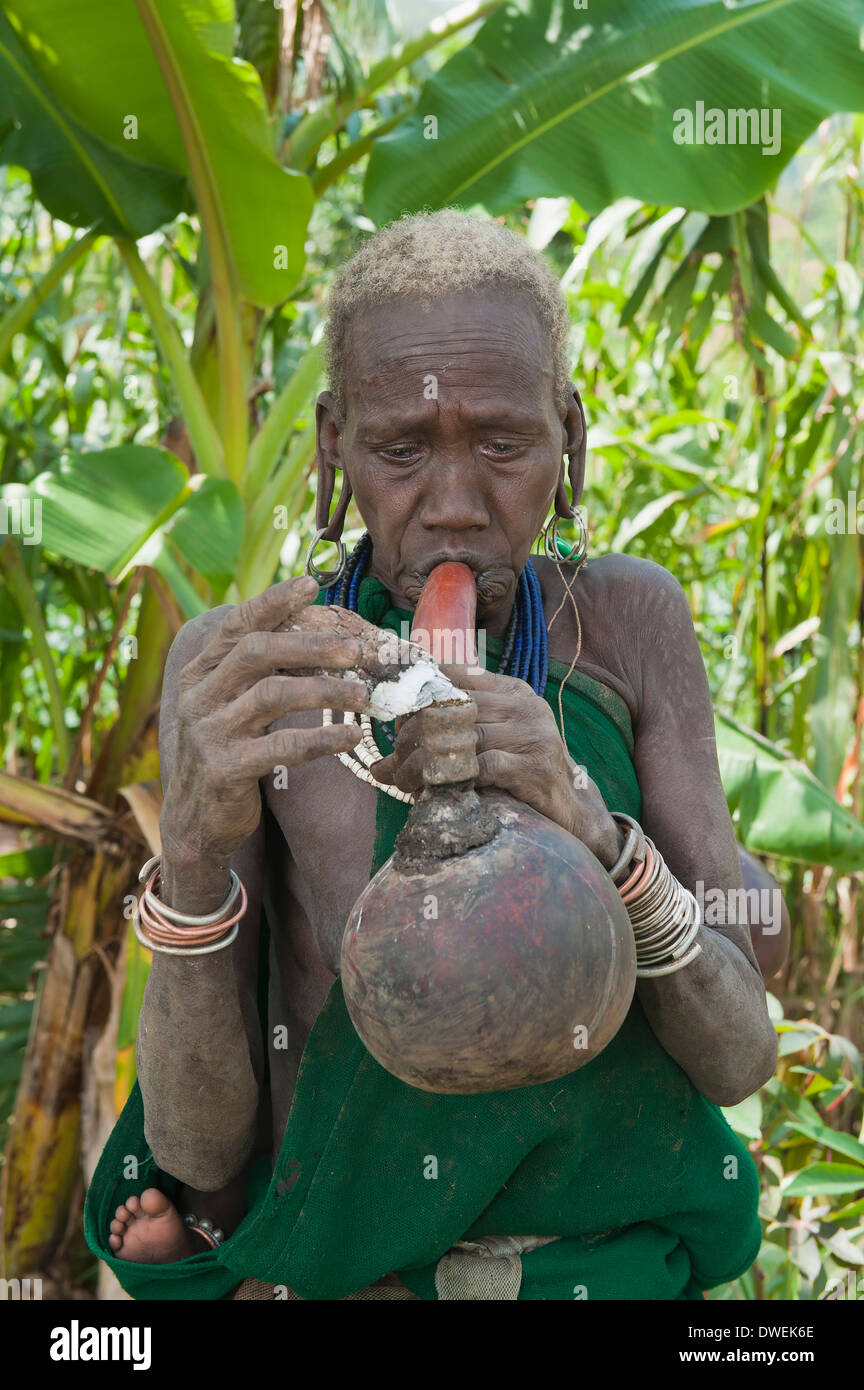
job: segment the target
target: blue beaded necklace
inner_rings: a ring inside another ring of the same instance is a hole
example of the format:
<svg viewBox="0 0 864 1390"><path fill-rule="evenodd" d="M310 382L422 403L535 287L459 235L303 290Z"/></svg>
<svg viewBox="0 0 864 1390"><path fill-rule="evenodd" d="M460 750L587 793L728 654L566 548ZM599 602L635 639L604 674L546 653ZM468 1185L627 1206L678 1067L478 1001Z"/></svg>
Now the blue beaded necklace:
<svg viewBox="0 0 864 1390"><path fill-rule="evenodd" d="M515 602L504 640L498 672L525 680L538 695L543 696L548 676L548 636L539 581L535 568L529 559L519 577ZM348 558L342 576L325 592L325 605L336 604L357 613L359 588L371 558L372 542L368 533L364 533Z"/></svg>

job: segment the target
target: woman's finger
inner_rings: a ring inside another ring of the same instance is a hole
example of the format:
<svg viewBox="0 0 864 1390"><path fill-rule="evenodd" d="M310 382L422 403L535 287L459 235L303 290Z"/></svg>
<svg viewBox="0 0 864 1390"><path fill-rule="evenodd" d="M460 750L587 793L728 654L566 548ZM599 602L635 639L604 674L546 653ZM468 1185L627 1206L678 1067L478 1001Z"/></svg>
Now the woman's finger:
<svg viewBox="0 0 864 1390"><path fill-rule="evenodd" d="M478 755L479 772L475 785L482 787L497 787L508 792L514 786L519 786L520 773L524 771L524 760L517 755L498 749L493 749Z"/></svg>
<svg viewBox="0 0 864 1390"><path fill-rule="evenodd" d="M524 697L527 693L533 693L529 685L518 678L486 671L473 671L463 666L448 664L441 666L441 670L454 684L463 689L474 691L485 691L507 695Z"/></svg>
<svg viewBox="0 0 864 1390"><path fill-rule="evenodd" d="M229 610L221 624L217 635L190 664L185 673L188 680L197 680L220 663L241 638L252 632L271 632L287 623L298 612L312 603L319 588L314 580L304 576L283 581Z"/></svg>
<svg viewBox="0 0 864 1390"><path fill-rule="evenodd" d="M417 748L403 763L398 763L394 753L371 766L370 770L377 780L390 785L394 785L404 792L417 792L423 788L423 779L424 754L422 748Z"/></svg>

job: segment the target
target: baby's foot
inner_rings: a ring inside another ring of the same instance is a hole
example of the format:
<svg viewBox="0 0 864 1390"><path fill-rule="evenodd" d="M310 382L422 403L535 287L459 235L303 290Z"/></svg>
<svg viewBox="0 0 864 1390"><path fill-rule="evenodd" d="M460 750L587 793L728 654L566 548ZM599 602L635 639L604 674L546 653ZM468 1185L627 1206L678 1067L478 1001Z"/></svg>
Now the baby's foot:
<svg viewBox="0 0 864 1390"><path fill-rule="evenodd" d="M187 1227L177 1209L161 1191L155 1188L147 1188L140 1197L132 1195L116 1209L115 1217L110 1224L109 1246L118 1258L140 1263L170 1263L201 1252L205 1247L205 1242Z"/></svg>

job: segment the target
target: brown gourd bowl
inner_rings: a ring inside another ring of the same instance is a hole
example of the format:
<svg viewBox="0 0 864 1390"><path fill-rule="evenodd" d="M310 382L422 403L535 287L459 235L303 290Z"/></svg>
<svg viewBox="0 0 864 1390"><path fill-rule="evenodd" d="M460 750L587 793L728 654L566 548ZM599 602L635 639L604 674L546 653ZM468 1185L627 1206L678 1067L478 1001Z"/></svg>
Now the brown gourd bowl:
<svg viewBox="0 0 864 1390"><path fill-rule="evenodd" d="M466 1094L513 1089L555 1080L588 1064L615 1036L629 1010L635 987L635 948L629 919L616 888L599 862L581 843L551 821L508 796L492 791L481 798L499 821L495 838L481 847L410 873L391 858L356 901L344 933L341 962L344 997L355 1029L371 1055L392 1074L412 1086L435 1093Z"/></svg>

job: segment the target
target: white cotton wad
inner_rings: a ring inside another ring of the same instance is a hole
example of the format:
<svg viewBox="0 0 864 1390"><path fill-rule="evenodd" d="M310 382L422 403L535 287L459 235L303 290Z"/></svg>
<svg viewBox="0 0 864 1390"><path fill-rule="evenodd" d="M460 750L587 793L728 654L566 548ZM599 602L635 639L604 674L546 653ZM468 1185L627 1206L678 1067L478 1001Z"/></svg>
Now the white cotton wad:
<svg viewBox="0 0 864 1390"><path fill-rule="evenodd" d="M388 721L400 716L408 715L433 704L448 701L468 702L471 696L452 684L433 662L421 660L401 669L396 678L381 680L374 685L364 713L381 721Z"/></svg>
<svg viewBox="0 0 864 1390"><path fill-rule="evenodd" d="M349 638L359 645L359 656L354 669L338 672L345 680L364 682L369 692L369 699L363 713L384 722L413 713L436 703L455 702L470 702L471 696L452 684L423 647L416 643L402 639L392 632L381 630L354 613L335 605L310 607L295 616L288 630L327 634L340 639ZM309 674L305 668L287 674Z"/></svg>

